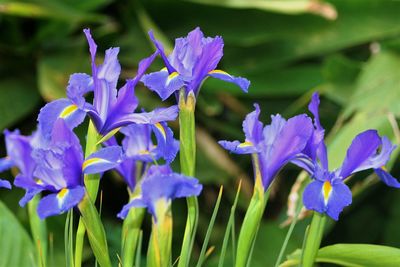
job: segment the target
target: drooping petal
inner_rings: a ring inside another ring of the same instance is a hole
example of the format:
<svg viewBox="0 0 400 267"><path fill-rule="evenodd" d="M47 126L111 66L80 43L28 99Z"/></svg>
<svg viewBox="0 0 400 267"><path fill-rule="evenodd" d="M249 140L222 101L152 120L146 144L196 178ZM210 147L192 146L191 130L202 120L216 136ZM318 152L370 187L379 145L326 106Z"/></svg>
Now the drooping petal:
<svg viewBox="0 0 400 267"><path fill-rule="evenodd" d="M267 189L279 170L287 163L303 150L309 139L312 133L313 129L312 123L310 118L304 114L289 119L277 135L271 147L266 146L260 154L260 165L264 188ZM264 135L264 138L268 140L268 136Z"/></svg>
<svg viewBox="0 0 400 267"><path fill-rule="evenodd" d="M83 109L86 102L84 96L86 94L89 92L93 91L94 87L94 85L92 77L87 74L83 73L75 73L70 76L69 82L67 88L67 96L74 104L78 106L78 108Z"/></svg>
<svg viewBox="0 0 400 267"><path fill-rule="evenodd" d="M273 146L272 145L274 144L277 137L282 130L285 125L286 125L286 121L280 114L276 114L271 116L271 123L270 125L266 125L263 130L263 138L265 142L265 144L268 148Z"/></svg>
<svg viewBox="0 0 400 267"><path fill-rule="evenodd" d="M245 142L241 143L241 142L236 140L234 141L229 141L221 140L223 141L218 141L218 144L222 146L225 149L233 153L238 154L248 154L257 153L258 151L255 146L251 143L249 142Z"/></svg>
<svg viewBox="0 0 400 267"><path fill-rule="evenodd" d="M82 165L82 169L85 174L100 173L111 169L116 167L120 163L122 159L122 149L118 146L111 146L103 148L92 154L86 158Z"/></svg>
<svg viewBox="0 0 400 267"><path fill-rule="evenodd" d="M66 187L62 189L57 193L51 194L46 196L42 198L38 205L37 211L40 218L43 219L50 216L61 214L65 212L74 207L81 201L85 194L85 190L83 186L79 186L67 189Z"/></svg>
<svg viewBox="0 0 400 267"><path fill-rule="evenodd" d="M303 195L303 202L306 208L310 210L314 210L320 213L325 213L329 216L335 220L338 220L339 215L346 206L350 205L352 201L352 197L350 189L340 180L336 179L338 180L331 182L328 180L324 182L317 180L310 183L305 189Z"/></svg>
<svg viewBox="0 0 400 267"><path fill-rule="evenodd" d="M0 172L2 172L8 170L14 166L15 164L11 159L10 157L5 157L0 159Z"/></svg>
<svg viewBox="0 0 400 267"><path fill-rule="evenodd" d="M154 207L157 200L163 199L168 201L177 198L199 195L202 189L202 186L197 179L179 174L173 173L169 165L161 165L159 166L151 166L141 185L142 191L141 195L126 206L121 213L121 217L125 217L131 206L147 207L149 211L157 220Z"/></svg>
<svg viewBox="0 0 400 267"><path fill-rule="evenodd" d="M168 127L166 122L161 122L153 125L152 126L153 131L155 134L157 141L157 145L153 152L154 152L155 156L155 158L159 158L161 157L165 159L167 163L171 163L175 158L179 149L179 143L178 141L174 139L172 130Z"/></svg>
<svg viewBox="0 0 400 267"><path fill-rule="evenodd" d="M169 73L166 68L162 70L157 72L151 73L143 76L141 80L147 88L148 87L151 91L155 92L160 96L162 100L166 100L169 96L180 89L184 86L184 81L182 77L176 72Z"/></svg>
<svg viewBox="0 0 400 267"><path fill-rule="evenodd" d="M9 181L0 179L0 188L4 188L11 189L11 185Z"/></svg>
<svg viewBox="0 0 400 267"><path fill-rule="evenodd" d="M45 105L40 111L38 118L39 127L41 132L45 139L50 139L54 124L58 119L63 119L66 123L68 127L72 129L74 128L82 123L86 115L84 111L78 108L78 106L68 99L63 98L51 102Z"/></svg>
<svg viewBox="0 0 400 267"><path fill-rule="evenodd" d="M123 206L122 210L118 213L117 217L123 219L125 219L128 214L130 209L133 207L147 207L147 203L142 199L141 198L138 198L134 199L127 204Z"/></svg>
<svg viewBox="0 0 400 267"><path fill-rule="evenodd" d="M130 114L123 117L117 124L119 127L124 126L131 123L146 124L153 124L164 121L172 121L176 119L178 115L178 107L179 106L175 105L167 108L157 108L150 112L146 112Z"/></svg>
<svg viewBox="0 0 400 267"><path fill-rule="evenodd" d="M228 82L233 83L240 87L242 90L243 91L247 93L250 85L250 81L245 78L241 77L236 77L227 73L227 72L220 70L213 70L209 72L208 71L208 76L222 80Z"/></svg>
<svg viewBox="0 0 400 267"><path fill-rule="evenodd" d="M343 182L339 181L337 182L333 182L332 185L332 191L328 201L327 206L326 212L329 216L335 220L339 220L339 215L345 207L350 205L352 202L352 196L351 191Z"/></svg>
<svg viewBox="0 0 400 267"><path fill-rule="evenodd" d="M339 176L344 179L353 173L359 171L370 168L370 164L368 164L371 158L375 156L379 147L382 143L380 138L376 130L367 130L357 135L353 140L349 148L348 148L346 157L343 162L340 172ZM381 167L380 165L375 167Z"/></svg>
<svg viewBox="0 0 400 267"><path fill-rule="evenodd" d="M378 176L381 180L383 182L387 185L391 187L400 188L400 182L389 173L382 168L375 168L374 170Z"/></svg>

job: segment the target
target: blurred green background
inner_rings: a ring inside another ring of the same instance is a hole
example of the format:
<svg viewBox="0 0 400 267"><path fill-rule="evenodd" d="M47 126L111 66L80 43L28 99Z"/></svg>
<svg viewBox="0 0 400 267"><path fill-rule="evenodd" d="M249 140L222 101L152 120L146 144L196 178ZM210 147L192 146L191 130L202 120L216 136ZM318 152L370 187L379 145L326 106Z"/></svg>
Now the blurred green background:
<svg viewBox="0 0 400 267"><path fill-rule="evenodd" d="M20 128L25 135L34 130L39 109L47 102L65 96L65 90L70 73L90 71L89 52L82 30L89 26L99 46L98 57L102 57L105 48L121 46L120 59L123 69L121 80L134 76L138 61L154 51L146 33L151 28L170 51L174 38L184 36L198 25L207 36L221 35L225 40L224 57L218 68L252 80L248 95L226 83L210 79L205 82L198 99L197 110L197 139L198 145L197 176L206 186L200 199L201 211L195 254L199 253L220 185L224 185L223 200L210 243L216 249L210 254L206 266L216 266L226 224L239 180L244 180L236 217L236 229L239 226L252 191L252 171L250 157L230 155L221 149L215 141L222 139L233 140L243 138L241 124L245 115L253 109L252 104L257 101L262 107L262 120L268 124L270 114L280 113L287 117L306 111L307 104L313 91L318 90L322 95L320 111L322 122L327 130L331 168L339 166L353 137L362 130L375 128L399 145L400 135L397 123L400 116L400 1L376 0L289 1L257 0L182 0L166 1L66 0L0 1L0 129ZM331 223L322 245L341 243L373 243L400 247L400 208L400 192L377 183L377 178L368 171L354 177L350 183L355 194L352 206L345 209L338 223ZM274 184L255 249L252 266L273 266L287 230L279 226L287 219L287 198L300 170L288 165ZM32 246L28 231L27 211L17 206L23 191L15 188L11 191L1 190L0 198L16 218L0 205L0 259L6 257L22 261L31 256ZM115 216L128 199L124 184L115 174L107 174L102 181L102 217L105 223L113 260L117 262L121 222ZM51 254L50 262L55 266L63 265L63 236L65 215L49 219ZM174 259L178 254L186 214L185 201L177 201L174 205ZM150 109L160 105L172 105L174 100L162 104L158 97L145 88L141 87L136 89L143 108ZM302 237L309 217L297 224L287 252L301 247ZM391 163L393 175L400 177L398 150ZM85 256L87 266L93 266L93 258L88 247ZM146 218L144 244L148 238L150 219ZM151 68L156 71L163 66L159 59ZM85 129L83 125L78 130L83 137ZM4 172L3 177L12 179L11 174ZM5 155L3 143L0 154ZM225 266L230 265L228 255Z"/></svg>

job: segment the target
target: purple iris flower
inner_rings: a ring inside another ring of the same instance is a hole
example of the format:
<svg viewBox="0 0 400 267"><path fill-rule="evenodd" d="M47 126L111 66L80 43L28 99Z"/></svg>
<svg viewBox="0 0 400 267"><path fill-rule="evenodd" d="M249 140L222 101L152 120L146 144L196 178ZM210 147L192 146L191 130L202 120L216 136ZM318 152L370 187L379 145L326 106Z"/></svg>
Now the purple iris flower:
<svg viewBox="0 0 400 267"><path fill-rule="evenodd" d="M309 109L314 116L314 122L315 130L301 156L292 162L307 170L313 180L305 189L303 196L303 201L306 208L310 210L314 210L320 213L325 213L335 220L338 220L340 214L345 207L351 204L352 200L352 195L350 190L344 181L349 176L357 172L368 169L373 169L384 183L392 187L400 188L400 183L385 170L384 166L388 161L392 152L396 148L391 143L387 137L380 137L376 130L368 130L356 135L347 151L347 154L341 166L337 169L333 171L329 171L328 160L326 146L324 142L324 130L321 125L318 112L319 102L319 94L315 92L309 105Z"/></svg>
<svg viewBox="0 0 400 267"><path fill-rule="evenodd" d="M259 120L260 110L259 106L255 103L255 111L248 114L243 122L243 130L245 134L245 142L235 141L219 141L219 144L229 151L238 154L252 154L258 156L253 159L253 164L255 171L259 170L261 175L264 191L267 190L276 175L283 166L298 156L298 155L305 147L312 134L313 130L311 119L305 114L299 115L286 120L279 115L271 116L272 120L271 124L264 126Z"/></svg>
<svg viewBox="0 0 400 267"><path fill-rule="evenodd" d="M42 219L52 215L60 214L70 209L78 204L85 194L85 189L83 183L83 174L101 173L117 166L121 159L122 155L122 151L120 147L110 147L104 148L92 154L84 160L81 146L77 137L67 125L64 120L56 120L51 136L51 139L46 146L37 148L29 143L29 139L16 135L20 139L16 144L20 146L11 150L11 157L19 168L21 172L15 179L15 186L26 189L26 195L20 200L20 205L23 206L37 194L43 191L49 192L49 194L42 198L38 206L38 215ZM22 161L25 165L18 163Z"/></svg>
<svg viewBox="0 0 400 267"><path fill-rule="evenodd" d="M170 203L172 199L193 196L198 196L202 190L202 186L197 179L179 174L173 172L169 165L155 165L150 167L145 176L141 185L141 195L125 205L118 215L119 218L126 218L131 207L144 207L148 209L149 213L151 213L157 222L156 209L157 203L164 201Z"/></svg>
<svg viewBox="0 0 400 267"><path fill-rule="evenodd" d="M133 192L135 188L137 178L136 177L136 167L138 162L147 163L151 163L161 158L165 160L166 163L171 163L175 158L179 149L179 142L174 139L172 130L168 127L166 122L161 122L153 125L147 124L132 124L122 128L121 131L125 136L122 141L122 145L124 153L124 160L116 168L128 185L131 192ZM118 145L114 137L105 142L108 145ZM153 142L152 137L153 132L156 138L156 143Z"/></svg>
<svg viewBox="0 0 400 267"><path fill-rule="evenodd" d="M21 177L27 177L32 179L34 169L36 168L36 164L32 158L31 154L34 148L40 146L39 137L39 132L37 131L29 136L22 136L18 130L11 132L5 129L5 139L7 154L5 158L0 159L0 173L9 169L15 166L19 169L19 173L17 176L18 180ZM7 188L12 188L9 182L2 179L0 184Z"/></svg>
<svg viewBox="0 0 400 267"><path fill-rule="evenodd" d="M132 123L156 123L162 121L174 120L177 116L178 108L174 106L167 108L160 108L148 113L133 113L138 105L138 100L134 94L134 90L139 81L158 53L158 51L149 57L144 59L139 63L137 75L132 79L127 80L121 89L117 90L117 83L121 71L121 67L117 58L119 52L119 48L111 48L106 51L104 62L98 67L95 62L97 46L92 37L89 29L85 29L84 32L88 41L91 58L92 76L82 73L78 73L71 75L67 89L67 94L68 98L59 99L47 104L41 111L38 119L42 132L49 137L56 119L63 118L71 129L82 123L86 114L90 116L98 132L104 136L115 130ZM94 93L93 105L87 102L84 97L89 91Z"/></svg>
<svg viewBox="0 0 400 267"><path fill-rule="evenodd" d="M204 36L199 27L190 32L187 37L176 39L173 52L167 57L165 54L162 44L155 39L151 30L149 33L150 37L162 58L166 67L160 71L144 75L142 79L143 83L153 91L155 91L164 101L173 93L184 87L187 95L192 92L197 96L203 81L208 77L212 77L236 84L244 91L247 92L250 83L247 79L239 77L235 77L223 71L216 68L223 55L223 40L219 35L214 38Z"/></svg>

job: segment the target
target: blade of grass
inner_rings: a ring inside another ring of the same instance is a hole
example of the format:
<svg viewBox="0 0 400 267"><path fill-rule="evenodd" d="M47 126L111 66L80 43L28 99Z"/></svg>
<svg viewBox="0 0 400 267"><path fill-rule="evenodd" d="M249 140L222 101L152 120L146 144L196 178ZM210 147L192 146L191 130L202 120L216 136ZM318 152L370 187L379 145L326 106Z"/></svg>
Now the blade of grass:
<svg viewBox="0 0 400 267"><path fill-rule="evenodd" d="M303 206L300 203L297 208L296 213L291 223L286 236L283 244L280 251L279 255L275 264L275 267L277 267L279 266L286 249L288 242L289 241L292 234L294 228L297 222L297 220Z"/></svg>
<svg viewBox="0 0 400 267"><path fill-rule="evenodd" d="M225 232L224 236L223 243L221 250L220 257L218 265L218 267L223 267L227 247L229 239L229 234L231 231L232 227L234 224L234 216L237 204L241 189L241 180L240 180L235 198L234 202L231 208L231 210L229 218ZM234 243L234 240L232 240L232 243ZM235 255L235 253L232 254Z"/></svg>
<svg viewBox="0 0 400 267"><path fill-rule="evenodd" d="M219 192L219 193L214 209L208 228L206 234L197 264L196 267L201 267L204 262L208 244L211 233L212 232L215 221L219 208L221 200L223 190L223 186L221 186Z"/></svg>

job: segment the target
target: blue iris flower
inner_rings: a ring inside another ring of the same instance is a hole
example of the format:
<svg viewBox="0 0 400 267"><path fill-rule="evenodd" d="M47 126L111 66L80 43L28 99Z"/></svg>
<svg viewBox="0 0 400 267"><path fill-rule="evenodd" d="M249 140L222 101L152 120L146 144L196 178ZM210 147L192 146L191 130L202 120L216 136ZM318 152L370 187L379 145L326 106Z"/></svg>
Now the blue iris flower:
<svg viewBox="0 0 400 267"><path fill-rule="evenodd" d="M248 114L243 122L243 130L245 134L245 142L235 141L219 141L219 144L233 153L240 154L252 154L257 156L253 158L253 165L256 172L260 172L264 191L267 190L273 180L281 168L292 160L297 157L300 152L305 148L313 132L312 120L305 114L299 115L286 120L279 115L271 116L272 120L271 124L264 127L262 122L259 121L260 110L259 106L255 103L255 111Z"/></svg>
<svg viewBox="0 0 400 267"><path fill-rule="evenodd" d="M54 124L57 119L62 118L70 128L74 128L82 122L87 114L89 115L99 133L104 136L124 126L134 123L156 123L162 121L174 120L177 116L178 110L176 106L155 109L154 111L141 113L133 113L138 105L138 101L134 93L134 89L158 53L157 51L149 57L144 59L139 63L136 77L132 79L127 80L121 89L117 90L117 84L121 69L118 59L119 48L111 48L106 51L104 62L98 67L95 62L97 46L92 37L89 29L85 29L84 32L88 41L91 58L92 76L82 73L78 73L71 75L67 89L67 94L68 98L59 99L52 102L43 107L39 115L38 121L42 132L49 138ZM88 92L94 92L93 104L87 103L84 97Z"/></svg>
<svg viewBox="0 0 400 267"><path fill-rule="evenodd" d="M174 173L168 164L164 165L154 165L149 168L142 181L141 188L141 195L135 198L124 207L118 215L121 218L125 218L132 207L144 207L148 209L148 212L152 214L156 222L157 220L156 207L159 202L166 202L167 206L174 198L181 198L193 196L198 196L202 190L202 186L197 179Z"/></svg>
<svg viewBox="0 0 400 267"><path fill-rule="evenodd" d="M83 183L83 174L101 173L117 166L122 159L122 151L120 147L114 146L101 149L84 159L81 146L77 137L67 125L64 120L60 119L55 122L50 141L45 139L38 130L31 136L21 136L18 131L14 132L6 132L6 140L8 157L15 166L17 166L20 172L15 178L14 185L22 188L26 190L26 194L20 201L20 205L23 206L37 194L43 191L50 193L42 198L38 205L38 214L41 219L53 215L60 214L70 209L78 204L85 194L85 189Z"/></svg>
<svg viewBox="0 0 400 267"><path fill-rule="evenodd" d="M149 32L150 37L162 58L166 67L160 71L144 75L142 79L143 83L153 91L155 91L163 100L167 99L170 95L184 87L187 95L192 92L197 96L203 81L208 77L212 77L236 84L244 91L247 92L250 83L247 79L239 77L235 77L221 70L216 69L219 62L223 55L223 39L219 35L213 38L204 36L199 27L190 32L187 37L176 39L174 48L171 54L167 57L161 43L155 39L152 32Z"/></svg>
<svg viewBox="0 0 400 267"><path fill-rule="evenodd" d="M292 162L304 168L310 175L313 180L305 189L303 195L303 201L306 208L310 210L314 210L320 213L325 213L335 220L338 220L340 214L344 208L352 203L352 195L350 190L343 180L357 172L369 169L373 169L382 181L390 187L400 188L400 183L386 171L384 167L395 147L391 143L387 137L380 137L376 130L367 130L357 135L353 140L348 150L341 167L333 171L329 170L327 151L324 141L324 130L320 123L318 110L319 104L319 94L315 92L309 105L309 109L314 116L314 132L306 147L299 157Z"/></svg>
<svg viewBox="0 0 400 267"><path fill-rule="evenodd" d="M127 184L131 192L134 192L137 180L140 177L136 177L137 173L136 171L137 163L143 163L142 170L147 169L145 164L149 164L159 159L163 158L167 164L171 163L175 158L179 149L179 142L174 139L172 130L168 127L166 122L161 122L152 125L150 124L132 124L122 128L121 132L124 136L122 142L122 146L124 153L124 158L120 164L116 168ZM106 145L118 145L117 140L113 137L106 141ZM153 142L152 137L153 132L156 138L156 143Z"/></svg>

